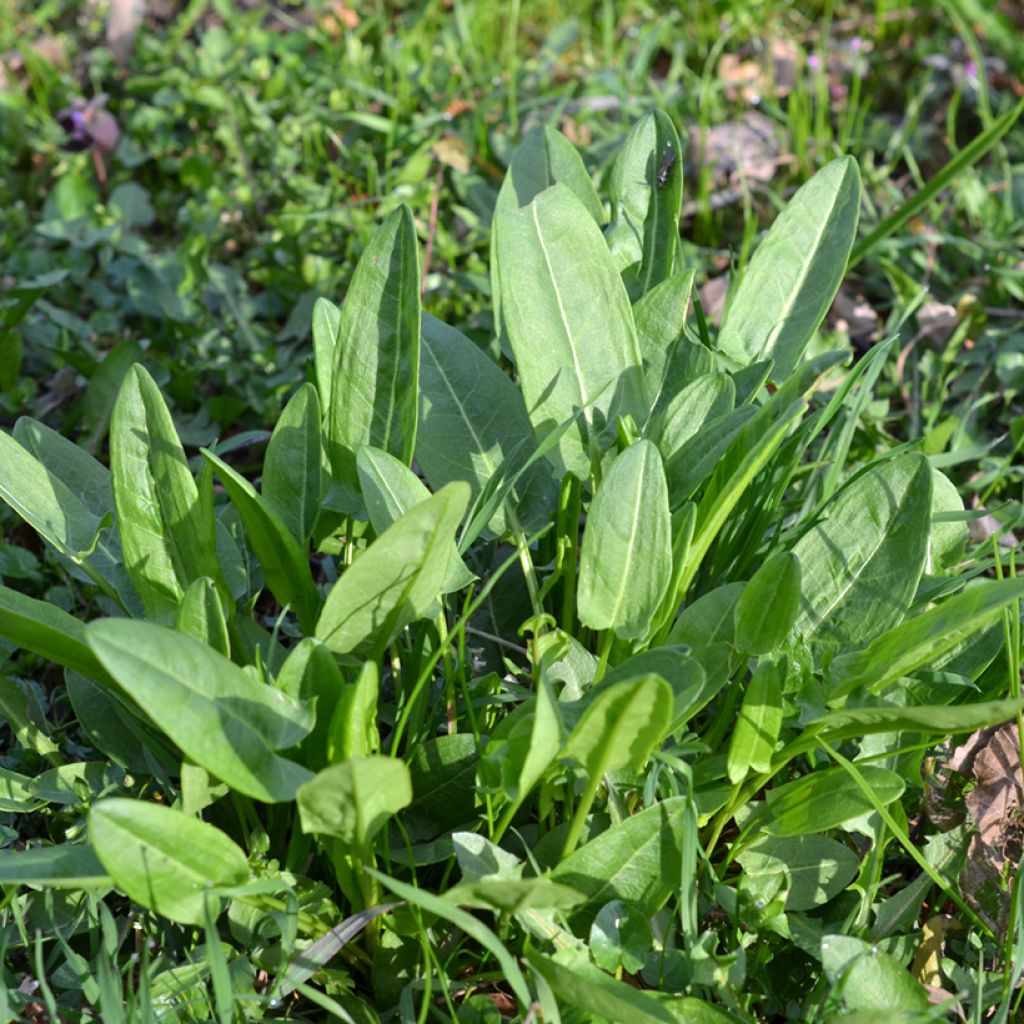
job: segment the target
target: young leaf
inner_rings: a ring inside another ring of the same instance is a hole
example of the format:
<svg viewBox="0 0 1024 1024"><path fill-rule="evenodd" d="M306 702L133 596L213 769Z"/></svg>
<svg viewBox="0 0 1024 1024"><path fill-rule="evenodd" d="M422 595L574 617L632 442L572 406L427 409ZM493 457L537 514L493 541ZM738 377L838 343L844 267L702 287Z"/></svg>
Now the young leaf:
<svg viewBox="0 0 1024 1024"><path fill-rule="evenodd" d="M659 452L650 441L641 440L617 456L598 487L589 513L582 543L577 598L580 621L593 629L611 629L622 639L639 639L647 633L672 576L672 528L664 470Z"/></svg>
<svg viewBox="0 0 1024 1024"><path fill-rule="evenodd" d="M821 836L804 835L789 837L764 836L738 854L736 859L744 868L743 885L753 893L765 882L780 876L784 878L785 908L787 912L807 911L824 904L839 894L856 876L859 865L858 857L849 847L833 839Z"/></svg>
<svg viewBox="0 0 1024 1024"><path fill-rule="evenodd" d="M800 607L801 589L801 568L798 556L791 551L777 550L769 556L748 583L735 608L735 634L737 647L745 653L755 655L768 654L781 644L792 629Z"/></svg>
<svg viewBox="0 0 1024 1024"><path fill-rule="evenodd" d="M143 602L148 619L172 622L185 589L193 580L205 576L221 582L213 509L200 496L167 408L156 384L140 364L134 364L125 376L111 419L110 455L114 498L125 567Z"/></svg>
<svg viewBox="0 0 1024 1024"><path fill-rule="evenodd" d="M749 683L729 745L727 760L727 774L732 785L739 785L750 772L765 772L769 770L783 719L782 694L782 679L784 672L780 665L762 660L757 666Z"/></svg>
<svg viewBox="0 0 1024 1024"><path fill-rule="evenodd" d="M82 843L42 846L16 852L4 851L0 854L0 885L31 885L74 889L109 888L112 883L104 868L89 845Z"/></svg>
<svg viewBox="0 0 1024 1024"><path fill-rule="evenodd" d="M426 613L442 591L449 570L451 545L469 500L469 485L456 481L402 516L372 543L368 549L347 569L328 595L316 626L316 634L333 652L345 654L365 644L382 650L402 628Z"/></svg>
<svg viewBox="0 0 1024 1024"><path fill-rule="evenodd" d="M323 770L299 788L296 797L303 832L337 836L346 846L359 851L368 851L373 838L391 817L412 802L412 789L408 767L399 759L383 756L350 759Z"/></svg>
<svg viewBox="0 0 1024 1024"><path fill-rule="evenodd" d="M208 886L231 886L241 884L249 878L249 867L244 853L226 834L209 824L165 806L138 800L114 798L100 801L89 812L89 838L97 857L117 886L135 901L174 921L194 925L202 923Z"/></svg>
<svg viewBox="0 0 1024 1024"><path fill-rule="evenodd" d="M206 577L201 577L190 584L185 593L176 618L176 629L197 639L226 657L230 656L230 643L224 609L214 582Z"/></svg>
<svg viewBox="0 0 1024 1024"><path fill-rule="evenodd" d="M312 578L307 558L299 543L267 501L259 495L251 484L226 463L207 449L201 449L203 456L213 465L242 521L253 549L259 560L267 585L281 605L287 605L294 609L303 630L308 633L313 630L320 604L320 597Z"/></svg>
<svg viewBox="0 0 1024 1024"><path fill-rule="evenodd" d="M290 399L275 427L266 451L263 470L262 495L269 506L287 527L299 545L305 545L313 532L320 509L322 485L321 470L321 414L316 388L308 383L301 386Z"/></svg>
<svg viewBox="0 0 1024 1024"><path fill-rule="evenodd" d="M420 418L417 435L416 461L435 490L456 479L470 483L474 499L513 451L533 445L532 427L520 391L492 359L466 336L427 314L422 322ZM547 462L538 462L515 486L506 502L526 531L538 529L545 523L556 491ZM509 528L504 506L491 518L490 527L499 536Z"/></svg>
<svg viewBox="0 0 1024 1024"><path fill-rule="evenodd" d="M667 463L681 450L685 443L706 428L708 424L732 412L735 402L735 386L731 376L720 371L699 377L673 396L653 426L653 438Z"/></svg>
<svg viewBox="0 0 1024 1024"><path fill-rule="evenodd" d="M325 420L329 411L333 406L331 388L337 354L341 311L337 305L323 297L316 299L313 309L311 328L314 354L314 370L321 414Z"/></svg>
<svg viewBox="0 0 1024 1024"><path fill-rule="evenodd" d="M386 450L408 465L412 460L415 443L418 394L420 327L419 273L415 229L411 212L403 205L379 227L360 259L341 311L327 417L330 461L337 480L351 488L357 485L355 458L359 446L369 444Z"/></svg>
<svg viewBox="0 0 1024 1024"><path fill-rule="evenodd" d="M639 346L627 295L596 223L567 186L557 184L536 196L526 207L503 214L496 221L496 243L503 316L517 364L521 387L535 432L542 436L553 426L579 416L579 422L560 439L556 464L560 471L586 478L600 450L600 437L619 415L631 414L640 423L646 415Z"/></svg>
<svg viewBox="0 0 1024 1024"><path fill-rule="evenodd" d="M357 468L362 493L374 531L380 535L400 517L430 497L430 492L415 473L398 459L379 449L364 445L357 454ZM465 564L453 543L444 588L445 593L460 591L476 578Z"/></svg>
<svg viewBox="0 0 1024 1024"><path fill-rule="evenodd" d="M316 721L312 732L302 741L303 763L313 766L320 766L328 761L332 719L345 688L345 681L335 658L322 642L307 636L293 647L276 675L275 683L279 689L293 700L300 703L315 701Z"/></svg>
<svg viewBox="0 0 1024 1024"><path fill-rule="evenodd" d="M820 324L839 287L856 234L860 200L860 173L852 156L833 161L811 178L788 203L756 250L730 304L718 338L719 349L742 366L769 357L774 361L773 378L780 382L788 378Z"/></svg>
<svg viewBox="0 0 1024 1024"><path fill-rule="evenodd" d="M909 453L874 466L837 494L825 507L820 521L796 543L793 552L800 562L802 579L802 605L794 627L795 632L820 650L859 647L902 620L914 598L927 556L932 497L932 473L925 456Z"/></svg>
<svg viewBox="0 0 1024 1024"><path fill-rule="evenodd" d="M273 688L253 681L242 669L196 639L157 625L126 620L106 619L93 622L86 627L87 640L98 658L121 688L139 704L188 758L241 793L266 802L293 800L297 787L309 778L309 773L297 764L275 755L274 751L295 745L311 730L313 716Z"/></svg>
<svg viewBox="0 0 1024 1024"><path fill-rule="evenodd" d="M610 190L612 202L612 219L607 230L607 242L617 266L628 271L624 276L631 296L637 299L671 276L678 245L683 163L679 137L669 117L660 110L655 110L640 120L631 130L617 156L611 171Z"/></svg>
<svg viewBox="0 0 1024 1024"><path fill-rule="evenodd" d="M334 764L353 758L361 758L376 754L379 750L380 740L377 724L378 706L380 691L380 673L375 661L368 660L363 663L355 682L341 690L328 723L328 732L326 746L327 763Z"/></svg>

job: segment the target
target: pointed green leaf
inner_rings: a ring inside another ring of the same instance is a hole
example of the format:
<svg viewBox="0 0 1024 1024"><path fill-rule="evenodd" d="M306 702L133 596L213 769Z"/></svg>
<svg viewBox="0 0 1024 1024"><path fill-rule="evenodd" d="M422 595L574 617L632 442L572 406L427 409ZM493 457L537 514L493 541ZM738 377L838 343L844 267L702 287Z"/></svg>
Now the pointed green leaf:
<svg viewBox="0 0 1024 1024"><path fill-rule="evenodd" d="M321 414L325 419L333 404L331 389L337 352L341 314L339 307L324 297L319 297L314 304L311 327L314 355L314 370Z"/></svg>
<svg viewBox="0 0 1024 1024"><path fill-rule="evenodd" d="M451 545L469 500L469 486L463 483L453 483L406 513L380 535L342 576L329 593L316 626L316 637L337 653L348 653L363 645L372 645L381 651L403 627L425 614L442 591L449 568Z"/></svg>
<svg viewBox="0 0 1024 1024"><path fill-rule="evenodd" d="M358 447L369 444L381 448L410 465L415 445L418 391L420 334L419 271L416 236L411 211L402 205L379 227L360 259L341 310L329 406L325 411L328 425L328 449L335 478L349 487L357 487L355 459Z"/></svg>
<svg viewBox="0 0 1024 1024"><path fill-rule="evenodd" d="M791 631L799 611L801 594L801 568L799 558L791 551L778 550L772 553L757 571L744 589L735 609L736 645L744 653L756 655L768 654L781 644Z"/></svg>
<svg viewBox="0 0 1024 1024"><path fill-rule="evenodd" d="M633 311L640 347L648 408L652 413L693 379L684 377L689 360L682 358L685 349L696 347L683 336L695 273L691 269L677 273L646 292L633 306Z"/></svg>
<svg viewBox="0 0 1024 1024"><path fill-rule="evenodd" d="M860 199L860 173L852 156L833 161L811 178L788 203L756 250L730 304L718 338L719 349L742 366L769 357L774 361L773 378L780 382L788 378L826 314L844 274L857 229Z"/></svg>
<svg viewBox="0 0 1024 1024"><path fill-rule="evenodd" d="M214 467L243 523L252 548L258 558L268 587L282 606L287 605L294 609L304 631L312 632L320 603L319 594L313 581L306 556L301 546L270 505L249 482L226 463L207 449L202 449L202 454Z"/></svg>
<svg viewBox="0 0 1024 1024"><path fill-rule="evenodd" d="M85 636L96 655L122 689L138 703L187 757L241 793L269 803L294 799L295 790L311 776L297 764L276 755L274 751L296 744L311 730L313 716L272 687L257 682L229 660L193 638L161 626L128 620L106 619L88 624Z"/></svg>
<svg viewBox="0 0 1024 1024"><path fill-rule="evenodd" d="M313 532L320 509L322 488L321 465L321 414L316 388L308 383L301 386L290 399L275 427L266 451L263 470L262 494L266 502L286 526L300 545L306 544Z"/></svg>
<svg viewBox="0 0 1024 1024"><path fill-rule="evenodd" d="M116 798L99 801L89 812L89 838L98 858L117 886L135 901L174 921L194 925L202 924L207 886L236 886L247 880L250 873L245 854L225 833L211 825L165 806L138 800Z"/></svg>
<svg viewBox="0 0 1024 1024"><path fill-rule="evenodd" d="M843 649L862 645L902 620L914 598L927 556L932 497L932 474L926 458L916 452L882 462L855 479L825 506L820 521L799 540L792 551L800 560L802 580L802 606L794 627L795 632L818 648Z"/></svg>
<svg viewBox="0 0 1024 1024"><path fill-rule="evenodd" d="M206 577L201 577L190 584L185 593L176 618L176 629L197 639L225 656L230 655L230 643L224 609L214 582Z"/></svg>
<svg viewBox="0 0 1024 1024"><path fill-rule="evenodd" d="M111 419L110 452L114 499L125 567L145 607L147 618L157 621L172 621L188 584L204 575L221 582L212 505L201 499L165 402L152 378L140 364L134 364L125 376Z"/></svg>
<svg viewBox="0 0 1024 1024"><path fill-rule="evenodd" d="M727 774L732 785L739 785L750 772L765 772L769 770L783 720L782 693L782 671L779 665L762 660L755 670L746 691L728 749L727 762Z"/></svg>
<svg viewBox="0 0 1024 1024"><path fill-rule="evenodd" d="M111 887L112 882L91 847L85 843L42 846L16 852L0 851L0 885L30 885L78 889Z"/></svg>
<svg viewBox="0 0 1024 1024"><path fill-rule="evenodd" d="M580 621L593 629L611 629L622 638L639 639L647 633L672 576L672 528L667 486L661 457L651 441L641 440L617 456L599 485L587 519L581 550L577 600Z"/></svg>
<svg viewBox="0 0 1024 1024"><path fill-rule="evenodd" d="M627 294L594 220L566 185L557 184L536 196L526 207L504 213L496 219L496 243L503 316L517 364L521 387L535 432L540 436L556 425L578 416L578 423L560 439L556 463L560 471L587 477L598 452L600 436L618 415L631 414L640 423L646 414L639 347Z"/></svg>

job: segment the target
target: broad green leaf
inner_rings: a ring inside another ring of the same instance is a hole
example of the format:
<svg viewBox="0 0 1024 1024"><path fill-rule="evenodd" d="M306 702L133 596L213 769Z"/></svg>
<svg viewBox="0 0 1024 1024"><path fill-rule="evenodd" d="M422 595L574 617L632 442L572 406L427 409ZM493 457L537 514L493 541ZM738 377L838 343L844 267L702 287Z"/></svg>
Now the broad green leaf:
<svg viewBox="0 0 1024 1024"><path fill-rule="evenodd" d="M21 746L48 760L61 749L48 735L53 729L46 719L41 698L42 694L27 681L20 683L0 673L0 720L4 720Z"/></svg>
<svg viewBox="0 0 1024 1024"><path fill-rule="evenodd" d="M207 886L235 886L247 880L250 873L245 854L225 833L209 824L162 805L138 800L115 798L98 802L89 813L89 838L97 857L117 886L135 901L163 916L184 924L200 925L203 920Z"/></svg>
<svg viewBox="0 0 1024 1024"><path fill-rule="evenodd" d="M338 306L323 296L316 300L313 309L311 329L314 355L314 370L321 414L325 420L329 411L333 406L331 389L337 352L341 312Z"/></svg>
<svg viewBox="0 0 1024 1024"><path fill-rule="evenodd" d="M275 427L266 451L261 488L264 500L286 526L299 545L305 545L313 532L320 509L322 486L321 467L322 463L321 414L316 388L308 383L301 386L290 399Z"/></svg>
<svg viewBox="0 0 1024 1024"><path fill-rule="evenodd" d="M727 774L732 785L739 785L750 772L765 772L769 770L783 720L782 691L784 668L769 661L760 661L748 685L729 745L727 759Z"/></svg>
<svg viewBox="0 0 1024 1024"><path fill-rule="evenodd" d="M191 637L157 625L124 620L106 619L88 624L85 634L93 651L121 688L149 713L151 718L188 758L243 794L269 803L293 799L297 787L310 777L306 769L273 753L301 741L313 725L312 716L274 688L257 682L225 657Z"/></svg>
<svg viewBox="0 0 1024 1024"><path fill-rule="evenodd" d="M401 461L381 450L365 445L357 454L357 467L361 490L374 531L380 535L401 516L430 497L430 492L415 473ZM476 577L465 564L453 542L450 557L450 562L443 589L447 593L459 591L470 584Z"/></svg>
<svg viewBox="0 0 1024 1024"><path fill-rule="evenodd" d="M664 470L658 450L649 440L640 440L617 456L598 487L588 515L582 543L576 604L581 622L594 629L611 629L622 639L639 639L648 632L672 576L672 526Z"/></svg>
<svg viewBox="0 0 1024 1024"><path fill-rule="evenodd" d="M640 971L651 948L653 938L649 922L637 912L619 900L612 900L600 909L590 929L589 938L590 952L596 964L606 971L612 972L624 969L632 973Z"/></svg>
<svg viewBox="0 0 1024 1024"><path fill-rule="evenodd" d="M0 497L46 541L76 565L84 567L98 537L101 519L93 513L82 498L11 436L0 430Z"/></svg>
<svg viewBox="0 0 1024 1024"><path fill-rule="evenodd" d="M763 837L744 849L736 858L744 869L743 886L755 896L760 888L780 876L784 879L785 909L789 912L809 910L826 903L842 892L856 876L860 861L856 853L844 844L823 836L802 835L791 837Z"/></svg>
<svg viewBox="0 0 1024 1024"><path fill-rule="evenodd" d="M932 522L929 539L928 556L925 572L932 574L948 572L963 560L969 537L969 530L966 521L936 521L936 517L942 515L963 515L964 504L956 487L946 475L933 467L932 472L933 487Z"/></svg>
<svg viewBox="0 0 1024 1024"><path fill-rule="evenodd" d="M60 888L84 889L89 888L109 888L112 884L111 879L89 845L82 843L44 846L15 852L0 851L0 885L20 885L24 884Z"/></svg>
<svg viewBox="0 0 1024 1024"><path fill-rule="evenodd" d="M32 778L17 772L0 767L0 813L33 813L49 801L41 797L34 791Z"/></svg>
<svg viewBox="0 0 1024 1024"><path fill-rule="evenodd" d="M107 681L108 675L86 643L84 623L50 603L32 598L0 585L0 636L17 646L34 652L51 661L96 680Z"/></svg>
<svg viewBox="0 0 1024 1024"><path fill-rule="evenodd" d="M791 199L756 250L730 304L718 338L718 348L742 366L766 357L774 360L773 378L781 382L788 378L823 319L843 277L857 229L860 199L860 177L857 165L850 156L833 161L812 177Z"/></svg>
<svg viewBox="0 0 1024 1024"><path fill-rule="evenodd" d="M683 836L688 800L684 797L672 797L626 818L590 839L555 868L549 876L585 894L589 916L582 924L588 928L599 908L610 900L619 899L637 908L647 916L652 916L678 887L681 874Z"/></svg>
<svg viewBox="0 0 1024 1024"><path fill-rule="evenodd" d="M879 636L862 651L839 655L830 663L826 675L829 697L834 700L860 686L878 693L895 681L934 661L992 623L1008 605L1024 597L1024 577L1001 580L981 581L923 613L916 615Z"/></svg>
<svg viewBox="0 0 1024 1024"><path fill-rule="evenodd" d="M732 379L727 373L716 372L704 375L689 384L673 396L654 425L654 439L666 462L676 456L687 442L714 421L732 412L735 401L735 387Z"/></svg>
<svg viewBox="0 0 1024 1024"><path fill-rule="evenodd" d="M267 500L260 496L249 482L226 463L207 449L201 449L203 455L214 467L244 525L250 543L259 561L267 585L280 604L290 606L295 612L304 632L312 632L320 604L319 594L313 581L305 551Z"/></svg>
<svg viewBox="0 0 1024 1024"><path fill-rule="evenodd" d="M692 361L686 357L688 348L695 347L685 338L684 331L694 278L694 270L680 272L661 282L645 293L633 306L633 310L642 360L646 397L649 414L654 414L668 398L674 395L694 378L686 376Z"/></svg>
<svg viewBox="0 0 1024 1024"><path fill-rule="evenodd" d="M634 678L647 674L657 674L669 683L673 693L673 706L671 732L681 724L684 716L702 691L706 682L706 675L699 661L688 655L690 649L684 646L662 645L658 647L639 652L608 671L594 688L595 692L626 679Z"/></svg>
<svg viewBox="0 0 1024 1024"><path fill-rule="evenodd" d="M415 460L432 486L437 489L454 480L463 480L470 484L474 499L512 453L532 446L533 431L521 393L506 374L480 348L459 331L426 314L422 321L420 408ZM553 480L546 463L538 463L515 485L507 502L525 530L536 530L546 522L554 496ZM499 536L509 527L504 504L491 519L489 526Z"/></svg>
<svg viewBox="0 0 1024 1024"><path fill-rule="evenodd" d="M226 657L230 656L230 642L224 608L213 580L205 576L193 581L187 588L176 617L176 629L199 640Z"/></svg>
<svg viewBox="0 0 1024 1024"><path fill-rule="evenodd" d="M803 602L793 630L819 650L859 647L901 621L913 600L926 560L931 517L932 477L928 462L921 454L907 454L874 466L838 493L823 509L820 521L797 542L793 550L801 565Z"/></svg>
<svg viewBox="0 0 1024 1024"><path fill-rule="evenodd" d="M315 701L316 720L313 730L302 742L303 763L317 767L327 762L333 716L346 685L335 657L321 642L312 637L305 637L293 647L276 675L275 683L279 689L295 701L302 703Z"/></svg>
<svg viewBox="0 0 1024 1024"><path fill-rule="evenodd" d="M414 223L410 210L402 205L377 230L360 259L341 310L327 417L330 461L336 478L348 487L357 487L355 458L358 448L368 444L384 449L410 465L415 445L418 392L420 333L419 267Z"/></svg>
<svg viewBox="0 0 1024 1024"><path fill-rule="evenodd" d="M672 690L668 683L658 675L648 675L637 678L625 680L595 691L579 721L566 740L561 756L575 761L592 777L613 769L628 766L638 771L646 762L651 752L664 736L672 716Z"/></svg>
<svg viewBox="0 0 1024 1024"><path fill-rule="evenodd" d="M515 358L522 392L537 436L576 416L579 421L560 439L557 457L552 456L560 472L570 471L582 478L588 476L600 450L600 438L606 429L613 429L618 415L630 414L640 423L646 415L640 352L628 297L596 223L569 188L559 183L537 195L526 207L496 215L496 245L504 322Z"/></svg>
<svg viewBox="0 0 1024 1024"><path fill-rule="evenodd" d="M671 276L678 246L683 174L683 163L679 137L669 117L660 110L655 110L638 121L629 133L612 166L610 181L612 217L606 233L608 245L617 266L622 270L632 298L638 298Z"/></svg>
<svg viewBox="0 0 1024 1024"><path fill-rule="evenodd" d="M895 1015L909 1015L910 1019L919 1019L927 1014L930 1007L928 995L925 989L896 958L880 951L871 944L851 936L825 934L821 940L821 958L823 967L836 995L841 997L846 1008L854 1013L848 1016L852 1019L861 1017L857 1010L884 1014L886 1020L893 1020Z"/></svg>
<svg viewBox="0 0 1024 1024"><path fill-rule="evenodd" d="M412 802L412 790L409 769L402 760L384 756L351 759L324 769L298 789L296 796L303 832L336 836L347 846L364 852L369 850L371 841L391 817Z"/></svg>
<svg viewBox="0 0 1024 1024"><path fill-rule="evenodd" d="M801 566L798 556L790 551L777 550L769 556L748 583L735 608L735 633L737 648L746 653L756 655L768 654L781 644L791 631L799 611L801 594Z"/></svg>
<svg viewBox="0 0 1024 1024"><path fill-rule="evenodd" d="M205 576L221 582L212 505L201 499L165 402L152 378L140 364L134 364L125 376L111 419L110 452L114 499L125 567L144 605L147 619L172 622L185 589L193 580Z"/></svg>
<svg viewBox="0 0 1024 1024"><path fill-rule="evenodd" d="M545 979L559 1000L586 1012L599 1015L601 1019L627 1022L631 1024L678 1024L679 1019L651 995L615 979L586 963L575 964L572 969L531 950L526 957L532 968Z"/></svg>
<svg viewBox="0 0 1024 1024"><path fill-rule="evenodd" d="M451 545L469 500L469 485L457 482L449 485L402 516L372 543L344 573L329 593L316 626L316 635L335 653L348 653L365 644L382 650L404 626L425 614L442 591L449 570Z"/></svg>
<svg viewBox="0 0 1024 1024"><path fill-rule="evenodd" d="M498 878L484 879L462 883L445 892L441 898L454 905L480 907L507 914L518 913L528 909L569 909L580 904L585 898L574 889L545 877L524 878Z"/></svg>
<svg viewBox="0 0 1024 1024"><path fill-rule="evenodd" d="M875 810L874 806L843 767L835 767L818 771L768 791L766 804L744 825L749 828L755 821L761 831L774 836L790 836L814 834L842 826L846 822ZM880 766L868 764L858 765L859 770L881 804L886 805L899 798L905 788L905 781L896 773Z"/></svg>

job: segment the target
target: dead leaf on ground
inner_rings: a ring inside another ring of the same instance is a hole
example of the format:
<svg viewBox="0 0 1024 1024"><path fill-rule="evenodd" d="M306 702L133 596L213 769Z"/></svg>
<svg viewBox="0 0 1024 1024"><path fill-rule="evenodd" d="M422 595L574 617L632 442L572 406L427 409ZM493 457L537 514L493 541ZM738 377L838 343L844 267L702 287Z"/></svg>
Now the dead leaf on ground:
<svg viewBox="0 0 1024 1024"><path fill-rule="evenodd" d="M108 17L106 31L106 42L116 61L121 65L126 64L131 55L137 30L144 20L146 12L146 0L109 0Z"/></svg>
<svg viewBox="0 0 1024 1024"><path fill-rule="evenodd" d="M709 279L705 284L701 286L698 293L705 318L708 322L716 326L720 325L724 309L729 283L727 275Z"/></svg>
<svg viewBox="0 0 1024 1024"><path fill-rule="evenodd" d="M791 39L777 38L768 42L745 47L736 53L723 53L718 66L718 77L723 84L726 97L734 103L738 98L750 103L758 103L766 96L777 98L785 97L792 89L796 80L796 72L800 56L799 48Z"/></svg>
<svg viewBox="0 0 1024 1024"><path fill-rule="evenodd" d="M969 540L974 543L980 543L988 540L992 537L998 535L998 542L1001 547L1008 548L1016 548L1019 542L1014 533L1006 528L1004 523L992 514L987 512L980 517L970 520L968 524Z"/></svg>
<svg viewBox="0 0 1024 1024"><path fill-rule="evenodd" d="M467 174L470 169L470 160L466 142L462 137L454 135L446 135L432 145L431 151L439 162L462 174Z"/></svg>
<svg viewBox="0 0 1024 1024"><path fill-rule="evenodd" d="M745 112L739 119L711 127L697 143L696 159L699 166L711 165L713 186L717 188L744 183L766 183L772 181L780 162L780 147L775 123L759 111L750 110Z"/></svg>
<svg viewBox="0 0 1024 1024"><path fill-rule="evenodd" d="M1009 883L1019 865L1024 844L1024 781L1022 777L1019 744L1016 726L1013 722L976 731L954 753L949 765L951 769L974 781L974 787L966 793L965 801L970 819L976 829L968 849L966 865L960 877L963 895L991 927L1001 931L1007 924L1011 892Z"/></svg>
<svg viewBox="0 0 1024 1024"><path fill-rule="evenodd" d="M918 339L935 348L942 348L958 326L961 318L954 306L933 300L927 300L915 314L919 330Z"/></svg>

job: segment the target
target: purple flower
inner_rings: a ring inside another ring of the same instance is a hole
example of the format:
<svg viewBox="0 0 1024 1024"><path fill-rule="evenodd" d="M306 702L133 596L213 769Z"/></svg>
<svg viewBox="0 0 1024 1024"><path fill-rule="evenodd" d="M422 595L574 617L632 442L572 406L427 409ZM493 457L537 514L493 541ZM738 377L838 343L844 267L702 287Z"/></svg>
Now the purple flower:
<svg viewBox="0 0 1024 1024"><path fill-rule="evenodd" d="M821 69L821 60L817 53L811 53L807 58L807 63L809 70L813 73L818 73Z"/></svg>

